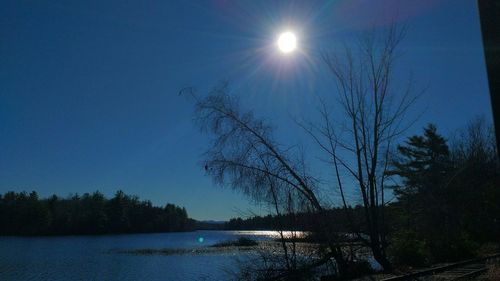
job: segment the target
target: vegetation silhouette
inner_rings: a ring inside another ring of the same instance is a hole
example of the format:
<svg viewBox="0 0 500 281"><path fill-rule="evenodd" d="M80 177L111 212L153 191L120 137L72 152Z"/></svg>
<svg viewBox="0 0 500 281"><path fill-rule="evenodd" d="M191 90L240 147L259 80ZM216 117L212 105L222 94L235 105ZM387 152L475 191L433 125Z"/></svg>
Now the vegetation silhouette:
<svg viewBox="0 0 500 281"><path fill-rule="evenodd" d="M149 200L142 201L136 196L129 196L119 189L112 199L105 198L103 194L98 191L91 194L74 195L64 199L55 195L41 200L36 192L7 192L0 196L0 235L57 235L90 234L145 233L179 231L190 231L194 229L195 221L189 218L186 209L168 203L164 208L153 206Z"/></svg>
<svg viewBox="0 0 500 281"><path fill-rule="evenodd" d="M479 255L480 246L500 242L500 175L494 135L492 126L488 126L483 119L477 118L464 127L449 141L439 133L436 125L430 124L423 128L422 134L409 137L397 147L397 151L393 154L391 167L387 172L387 176L399 178L391 188L397 200L385 205L386 224L389 238L388 255L392 263L398 266L425 266L441 262L451 262ZM301 212L292 214L257 216L246 218L232 218L220 229L235 230L275 230L308 231L310 235L296 240L302 242L325 243L322 239L314 234L317 213ZM332 227L339 233L350 233L350 223L357 225L360 233L367 233L368 230L364 223L364 209L362 205L348 208L349 217L342 206L326 210L323 218L332 222ZM360 241L356 237L348 235L337 241L355 243Z"/></svg>
<svg viewBox="0 0 500 281"><path fill-rule="evenodd" d="M401 178L400 184L393 186L397 201L394 205L398 215L392 226L394 234L392 248L397 262L420 265L438 262L453 261L473 256L481 243L500 241L500 192L498 188L500 181L499 167L494 135L492 126L488 126L480 117L469 123L466 128L462 129L449 146L447 140L437 132L436 126L431 124L424 128L423 134L409 137L404 144L398 146L398 153L393 162L393 168L389 173Z"/></svg>

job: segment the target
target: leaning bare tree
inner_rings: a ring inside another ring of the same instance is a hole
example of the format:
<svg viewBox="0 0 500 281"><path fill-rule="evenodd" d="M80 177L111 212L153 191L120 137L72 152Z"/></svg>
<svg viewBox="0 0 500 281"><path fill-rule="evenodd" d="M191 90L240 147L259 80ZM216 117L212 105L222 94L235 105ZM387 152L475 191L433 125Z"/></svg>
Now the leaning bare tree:
<svg viewBox="0 0 500 281"><path fill-rule="evenodd" d="M332 92L336 99L335 106L328 106L325 101L320 108L321 121L300 124L328 157L336 178L335 190L339 190L341 201L350 222L351 231L372 251L373 256L386 271L392 270L386 254L387 242L384 210L387 199L385 194L390 147L409 125L406 116L416 97L411 90L411 83L401 91L396 91L393 81L396 52L405 32L393 26L383 37L374 33L362 40L354 47L346 47L343 52L324 53L323 59L334 79L336 87ZM285 272L271 272L272 279L285 279L287 274L296 274L334 258L340 275L347 273L349 265L348 257L342 248L341 238L330 219L327 205L318 196L319 181L310 174L298 151L275 142L272 127L263 119L255 117L252 112L241 109L236 98L228 94L227 84L216 88L203 98L198 98L191 88L182 91L195 99L196 109L196 121L204 131L213 136L211 145L204 156L203 163L207 172L218 184L230 186L262 202L268 202L270 206L274 206L277 214L286 213L292 201L302 210L315 213L317 231L327 246L327 251L319 258L303 267L298 267L294 258L287 256L287 243L282 243L285 254ZM364 212L364 222L357 226L351 218L350 209L357 202L350 202L347 194L352 194L352 189L359 191Z"/></svg>
<svg viewBox="0 0 500 281"><path fill-rule="evenodd" d="M362 226L356 225L351 221L351 229L372 251L374 257L385 270L391 270L391 265L386 254L387 243L384 210L387 198L385 194L390 147L394 140L403 133L411 122L407 122L406 116L410 107L415 101L417 95L412 94L410 82L402 91L398 91L393 87L394 63L397 56L396 50L404 36L404 29L397 29L394 25L386 34L381 36L374 33L362 39L353 47L345 47L342 52L328 52L323 54L323 59L332 75L336 86L332 92L336 101L333 106L329 106L323 101L319 110L322 122L302 123L302 127L309 133L326 154L333 169L336 178L335 182L348 218L350 218L349 209L356 202L349 202L347 194L352 194L352 187L359 192L364 212L364 222ZM339 111L343 112L342 117L332 114ZM361 235L364 231L368 235Z"/></svg>
<svg viewBox="0 0 500 281"><path fill-rule="evenodd" d="M183 92L194 98L196 107L195 121L199 124L201 129L213 136L210 147L205 153L203 163L206 171L214 180L217 184L229 186L244 193L261 202L266 202L275 209L278 215L290 213L291 208L323 215L326 210L317 196L317 180L308 173L305 162L299 152L289 147L285 147L274 140L272 127L263 120L255 117L251 111L244 111L239 106L238 100L229 94L227 84L214 88L205 98L200 98L190 89L184 89ZM295 257L288 255L289 251L286 243L282 243L285 254L285 268L271 274L273 280L285 279L292 274L297 275L319 264L329 262L331 258L335 259L337 268L341 275L345 267L345 258L340 246L334 236L330 234L328 244L328 251L321 257L306 265L297 266Z"/></svg>

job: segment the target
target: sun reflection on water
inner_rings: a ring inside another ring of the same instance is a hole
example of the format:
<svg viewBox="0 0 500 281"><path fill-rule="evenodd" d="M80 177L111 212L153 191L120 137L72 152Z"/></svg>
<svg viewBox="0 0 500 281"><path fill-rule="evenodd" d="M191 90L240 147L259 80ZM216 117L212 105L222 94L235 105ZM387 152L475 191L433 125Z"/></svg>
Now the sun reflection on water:
<svg viewBox="0 0 500 281"><path fill-rule="evenodd" d="M230 231L236 235L251 236L259 236L271 238L275 239L276 238L280 238L281 236L279 231L267 230L245 230L241 231ZM300 238L304 238L307 234L307 232L303 231L283 231L283 234L284 238L293 238L291 237Z"/></svg>

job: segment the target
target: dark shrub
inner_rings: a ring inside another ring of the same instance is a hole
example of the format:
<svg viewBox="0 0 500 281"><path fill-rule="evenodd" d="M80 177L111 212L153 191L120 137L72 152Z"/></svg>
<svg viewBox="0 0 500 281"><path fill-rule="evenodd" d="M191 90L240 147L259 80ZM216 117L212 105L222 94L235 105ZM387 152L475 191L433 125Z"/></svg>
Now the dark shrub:
<svg viewBox="0 0 500 281"><path fill-rule="evenodd" d="M422 240L417 239L416 232L403 230L394 234L391 240L391 244L388 250L394 264L399 265L403 265L420 267L429 264L430 253L429 248L426 242Z"/></svg>
<svg viewBox="0 0 500 281"><path fill-rule="evenodd" d="M331 275L321 276L321 281L339 281L350 280L356 278L362 277L368 275L373 274L374 272L369 262L364 260L360 260L358 261L354 261L348 262L348 266L347 264L345 271L346 270L342 276Z"/></svg>
<svg viewBox="0 0 500 281"><path fill-rule="evenodd" d="M473 242L466 234L460 234L455 236L449 237L441 237L430 242L429 242L432 259L432 262L453 262L465 259L472 258L475 256L475 251L478 247L477 243Z"/></svg>

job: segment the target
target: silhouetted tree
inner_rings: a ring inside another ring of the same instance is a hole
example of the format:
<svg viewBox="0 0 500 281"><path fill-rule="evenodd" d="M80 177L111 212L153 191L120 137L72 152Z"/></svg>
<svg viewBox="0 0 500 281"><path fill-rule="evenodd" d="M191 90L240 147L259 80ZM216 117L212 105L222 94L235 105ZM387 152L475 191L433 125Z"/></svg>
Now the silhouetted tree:
<svg viewBox="0 0 500 281"><path fill-rule="evenodd" d="M393 161L394 169L388 173L403 178L403 184L394 187L395 194L399 201L405 208L407 219L406 228L417 234L417 236L426 241L427 245L436 252L441 251L448 243L443 240L444 236L450 239L459 233L450 203L451 198L449 181L453 172L449 149L445 139L437 133L436 127L431 124L424 128L424 133L420 136L416 135L409 138L404 145L398 145L398 158Z"/></svg>
<svg viewBox="0 0 500 281"><path fill-rule="evenodd" d="M455 170L454 177L450 181L451 203L462 230L467 232L475 241L498 241L500 237L500 188L500 173L497 150L493 126L487 124L483 118L475 118L465 128L461 129L451 145L451 157Z"/></svg>
<svg viewBox="0 0 500 281"><path fill-rule="evenodd" d="M393 79L398 46L405 35L405 30L392 26L383 37L374 33L363 38L355 46L346 46L343 52L335 51L323 53L323 59L332 75L336 88L332 92L335 96L336 103L331 107L323 100L319 110L321 121L301 124L324 152L337 180L335 188L339 192L352 233L358 233L358 239L363 241L371 250L375 259L387 271L391 270L391 264L386 254L387 242L387 229L385 221L386 198L385 194L389 153L395 139L403 133L412 122L406 118L408 111L418 96L413 94L411 80L404 89L398 89L394 86ZM359 192L364 210L364 220L361 227L353 222L349 207L354 204L348 201L346 194L352 193L352 186L345 183L354 179L354 186ZM362 225L369 238L365 239L361 232ZM333 112L343 112L342 116L335 118Z"/></svg>
<svg viewBox="0 0 500 281"><path fill-rule="evenodd" d="M120 190L116 192L114 197L109 201L108 206L108 212L109 216L110 226L113 232L126 232L130 227L130 223L128 213L130 198L122 191Z"/></svg>
<svg viewBox="0 0 500 281"><path fill-rule="evenodd" d="M449 149L445 139L437 133L435 125L429 124L424 130L424 134L421 136L416 135L409 138L404 145L398 145L398 158L393 160L393 169L387 174L400 176L403 180L403 185L398 186L394 186L394 192L399 201L406 206L409 212L408 217L408 226L414 228L422 225L422 223L417 221L419 216L429 218L435 217L444 220L448 217L449 209L447 200L450 196L447 189L448 183L447 181L452 171ZM418 231L431 231L440 230L443 222L438 220L432 225Z"/></svg>
<svg viewBox="0 0 500 281"><path fill-rule="evenodd" d="M288 213L292 203L295 209L307 210L317 213L318 222L325 221L318 218L323 216L325 208L320 202L315 191L317 182L307 171L306 165L299 151L284 147L274 140L273 131L270 125L262 119L255 117L251 111L245 111L241 110L237 99L229 95L227 85L223 84L212 91L204 98L199 99L190 88L183 91L195 99L196 107L196 119L202 130L211 133L214 137L203 161L203 165L206 171L217 184L230 186L235 189L239 190L256 200L278 208L278 212ZM346 267L345 256L336 238L337 232L333 231L327 231L327 243L329 250L326 256L334 257L341 273ZM286 278L286 273L275 278ZM290 275L298 270L288 271Z"/></svg>

